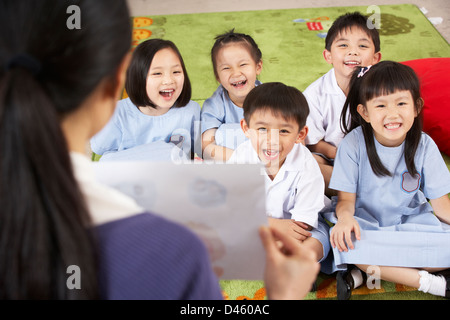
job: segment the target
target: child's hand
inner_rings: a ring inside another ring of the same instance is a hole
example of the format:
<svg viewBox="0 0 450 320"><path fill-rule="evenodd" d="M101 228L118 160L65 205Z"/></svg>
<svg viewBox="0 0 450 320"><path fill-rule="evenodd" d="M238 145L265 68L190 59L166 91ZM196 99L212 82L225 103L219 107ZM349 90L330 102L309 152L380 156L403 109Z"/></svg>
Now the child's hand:
<svg viewBox="0 0 450 320"><path fill-rule="evenodd" d="M293 238L300 241L303 241L312 235L308 230L312 230L310 226L302 222L297 221L290 219L284 219L270 218L269 216L269 224L270 226L279 230L284 234L288 235Z"/></svg>
<svg viewBox="0 0 450 320"><path fill-rule="evenodd" d="M360 240L360 231L359 224L353 216L351 217L339 218L338 221L334 227L331 232L330 238L330 242L333 248L337 247L340 252L344 251L348 252L348 248L354 249L354 246L351 237L353 231L357 240Z"/></svg>
<svg viewBox="0 0 450 320"><path fill-rule="evenodd" d="M274 228L260 227L260 236L266 252L266 262L264 278L267 294L269 299L288 299L292 300L303 299L310 290L312 285L316 278L320 268L320 264L317 261L315 253L311 250L300 245L296 241L279 230ZM281 244L281 248L277 243L276 238Z"/></svg>

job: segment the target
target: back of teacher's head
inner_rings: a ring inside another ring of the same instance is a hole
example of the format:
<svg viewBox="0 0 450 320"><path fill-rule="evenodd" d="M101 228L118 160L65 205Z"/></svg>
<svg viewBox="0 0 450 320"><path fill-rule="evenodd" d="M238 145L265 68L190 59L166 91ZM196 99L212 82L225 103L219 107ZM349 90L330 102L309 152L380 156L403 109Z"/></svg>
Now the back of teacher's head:
<svg viewBox="0 0 450 320"><path fill-rule="evenodd" d="M129 14L125 1L117 0L81 0L75 1L55 0L1 0L0 6L0 229L0 299L55 299L97 298L98 294L94 244L87 231L90 221L84 201L73 174L66 141L59 122L68 114L77 109L103 80L114 82L117 69L130 48L131 40L131 30ZM82 273L80 290L69 289L67 285L68 269L72 265L78 266Z"/></svg>

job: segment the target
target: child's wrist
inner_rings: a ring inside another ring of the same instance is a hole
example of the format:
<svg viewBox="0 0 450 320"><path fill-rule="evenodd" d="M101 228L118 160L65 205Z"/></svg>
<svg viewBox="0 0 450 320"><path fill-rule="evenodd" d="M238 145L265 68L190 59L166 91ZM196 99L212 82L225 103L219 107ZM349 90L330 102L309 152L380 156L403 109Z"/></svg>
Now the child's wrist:
<svg viewBox="0 0 450 320"><path fill-rule="evenodd" d="M345 220L353 218L353 216L354 216L352 212L346 211L345 212L341 212L338 214L336 214L338 221L340 220L342 220L340 221Z"/></svg>

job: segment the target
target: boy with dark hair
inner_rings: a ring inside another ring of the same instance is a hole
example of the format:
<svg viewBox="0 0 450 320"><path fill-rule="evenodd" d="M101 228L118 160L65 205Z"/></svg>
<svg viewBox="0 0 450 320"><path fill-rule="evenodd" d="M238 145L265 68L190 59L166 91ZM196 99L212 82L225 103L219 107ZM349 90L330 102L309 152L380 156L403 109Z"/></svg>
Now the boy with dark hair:
<svg viewBox="0 0 450 320"><path fill-rule="evenodd" d="M349 82L354 69L361 66L368 66L378 63L381 59L379 34L377 29L368 25L367 18L358 12L344 14L337 18L327 33L323 55L326 61L333 66L331 70L310 85L304 92L310 108L310 114L307 120L309 132L305 142L318 162L324 177L327 195L334 195L327 187L330 179L337 148L343 137L343 133L340 127L340 117L349 88Z"/></svg>
<svg viewBox="0 0 450 320"><path fill-rule="evenodd" d="M227 163L261 163L265 166L262 173L265 177L266 185L266 214L269 218L269 225L292 237L315 252L319 261L323 260L330 250L328 234L328 227L318 213L324 206L324 184L319 167L310 152L302 143L308 132L306 121L309 111L308 104L302 93L298 89L277 82L262 84L254 88L247 96L243 105L244 117L241 121L241 127L248 140L237 147Z"/></svg>

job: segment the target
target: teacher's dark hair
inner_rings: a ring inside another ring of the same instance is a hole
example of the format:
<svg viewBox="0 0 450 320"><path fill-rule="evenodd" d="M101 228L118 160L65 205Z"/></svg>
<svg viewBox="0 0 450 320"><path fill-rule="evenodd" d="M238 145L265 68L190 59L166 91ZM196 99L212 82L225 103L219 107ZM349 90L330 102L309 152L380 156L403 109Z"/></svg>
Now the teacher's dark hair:
<svg viewBox="0 0 450 320"><path fill-rule="evenodd" d="M114 85L114 75L131 45L131 29L128 9L124 0L75 0L71 1L57 0L1 0L0 5L0 120L0 299L94 299L99 297L98 280L95 243L90 234L90 218L81 192L74 177L68 149L60 124L62 118L79 107L103 79ZM67 10L72 4L80 8L80 29L68 29L67 24L70 14ZM71 274L67 267L77 265L81 273L81 289L70 289L67 283Z"/></svg>

